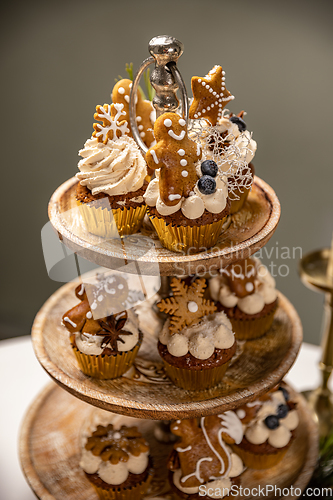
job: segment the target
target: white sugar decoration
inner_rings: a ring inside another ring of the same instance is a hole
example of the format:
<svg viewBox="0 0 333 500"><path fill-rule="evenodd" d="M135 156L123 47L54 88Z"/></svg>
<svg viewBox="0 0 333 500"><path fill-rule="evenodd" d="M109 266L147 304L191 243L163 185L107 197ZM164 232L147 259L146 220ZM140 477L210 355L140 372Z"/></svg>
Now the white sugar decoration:
<svg viewBox="0 0 333 500"><path fill-rule="evenodd" d="M91 311L89 311L86 313L86 317L87 319L91 319L92 318L92 314Z"/></svg>
<svg viewBox="0 0 333 500"><path fill-rule="evenodd" d="M217 176L220 181L228 184L228 195L231 200L236 200L240 198L238 192L242 193L246 189L251 187L253 179L251 168L246 160L247 154L251 152L250 147L250 142L252 138L252 134L242 132L237 138L237 143L234 134L229 134L225 137L222 137L217 125L212 127L204 120L190 120L188 129L191 137L197 144L199 149L201 145L202 153L201 162L207 159L212 159L218 165L218 172ZM223 110L222 115L223 119L228 110Z"/></svg>
<svg viewBox="0 0 333 500"><path fill-rule="evenodd" d="M168 133L173 139L178 140L180 141L184 139L186 131L184 130L178 135L175 134L173 130L169 130Z"/></svg>
<svg viewBox="0 0 333 500"><path fill-rule="evenodd" d="M183 177L187 177L188 175L188 171L184 170L181 172L181 174Z"/></svg>
<svg viewBox="0 0 333 500"><path fill-rule="evenodd" d="M188 308L189 312L190 312L194 313L198 311L198 307L197 303L193 301L189 301L188 304Z"/></svg>
<svg viewBox="0 0 333 500"><path fill-rule="evenodd" d="M137 122L141 122L142 121L142 117L141 116L137 116L136 119Z"/></svg>
<svg viewBox="0 0 333 500"><path fill-rule="evenodd" d="M180 149L176 152L181 156L184 156L185 154L185 150L184 149Z"/></svg>
<svg viewBox="0 0 333 500"><path fill-rule="evenodd" d="M180 120L179 118L179 123L181 126L185 126L186 124L185 120L181 118Z"/></svg>
<svg viewBox="0 0 333 500"><path fill-rule="evenodd" d="M70 320L70 317L69 319L66 315L66 317L64 317L64 321L69 323L73 328L76 328L77 326L74 322Z"/></svg>
<svg viewBox="0 0 333 500"><path fill-rule="evenodd" d="M83 294L85 290L84 286L85 285L81 284L80 290L77 292L79 296L83 295Z"/></svg>
<svg viewBox="0 0 333 500"><path fill-rule="evenodd" d="M187 160L183 159L180 161L180 165L184 167L187 165Z"/></svg>
<svg viewBox="0 0 333 500"><path fill-rule="evenodd" d="M119 87L118 89L118 93L121 94L125 94L125 89L123 87Z"/></svg>
<svg viewBox="0 0 333 500"><path fill-rule="evenodd" d="M254 288L254 287L253 283L249 282L245 284L245 288L247 292L252 292Z"/></svg>
<svg viewBox="0 0 333 500"><path fill-rule="evenodd" d="M128 104L130 100L130 99L128 95L125 95L124 98L125 99Z"/></svg>
<svg viewBox="0 0 333 500"><path fill-rule="evenodd" d="M144 138L146 134L144 133L146 132L140 132L140 136L143 138Z"/></svg>
<svg viewBox="0 0 333 500"><path fill-rule="evenodd" d="M97 138L102 137L103 142L107 141L108 135L111 130L113 131L113 136L112 140L116 141L118 139L117 135L117 131L121 131L121 137L129 133L130 132L127 126L127 121L125 121L120 125L119 121L120 117L127 114L123 111L124 105L121 103L115 103L114 106L117 112L114 118L111 117L111 105L107 105L107 110L101 105L99 109L100 111L97 115L97 119L101 121L107 120L109 124L103 125L98 123L98 129L95 134Z"/></svg>
<svg viewBox="0 0 333 500"><path fill-rule="evenodd" d="M150 152L152 156L155 163L158 164L159 162L158 158L157 157L156 153L153 149L151 150L150 151Z"/></svg>
<svg viewBox="0 0 333 500"><path fill-rule="evenodd" d="M181 195L177 194L170 194L168 197L169 200L172 201L176 200L181 198Z"/></svg>
<svg viewBox="0 0 333 500"><path fill-rule="evenodd" d="M167 127L171 127L172 126L172 122L171 119L165 119L164 121L164 125Z"/></svg>

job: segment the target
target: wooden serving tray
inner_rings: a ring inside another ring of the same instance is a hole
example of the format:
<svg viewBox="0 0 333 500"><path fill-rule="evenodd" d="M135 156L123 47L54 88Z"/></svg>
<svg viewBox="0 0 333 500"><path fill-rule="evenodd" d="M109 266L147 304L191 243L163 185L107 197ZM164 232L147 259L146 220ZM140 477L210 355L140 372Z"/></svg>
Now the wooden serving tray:
<svg viewBox="0 0 333 500"><path fill-rule="evenodd" d="M201 273L219 269L234 261L247 258L265 245L276 229L280 216L280 203L273 189L261 179L255 176L251 192L242 210L230 217L216 245L208 251L192 255L185 255L172 252L162 247L152 227L146 226L137 234L120 239L106 240L88 232L79 211L75 198L77 179L73 177L60 186L53 195L49 203L49 217L52 225L58 233L63 243L82 257L98 265L113 269L122 266L126 263L139 262L141 273L149 275L181 275L198 274L198 268Z"/></svg>
<svg viewBox="0 0 333 500"><path fill-rule="evenodd" d="M22 426L19 445L20 458L23 471L31 487L40 500L98 500L96 493L79 467L82 433L83 428L92 417L92 411L104 413L75 398L52 383L40 394L29 409ZM295 439L283 460L275 467L262 471L247 469L242 476L241 483L244 488L253 488L258 486L275 485L281 489L292 486L303 490L310 479L316 464L318 449L318 437L317 428L302 397L292 391L292 399L298 402L300 422ZM155 473L150 490L145 498L153 500L174 500L167 478L166 461L171 449L170 445L157 442L154 436L155 420L131 419L131 423L138 426L149 442L155 465ZM129 417L120 417L124 424L128 423ZM272 495L264 498L277 498ZM248 500L254 497L246 496Z"/></svg>
<svg viewBox="0 0 333 500"><path fill-rule="evenodd" d="M295 360L302 341L302 328L300 320L294 308L283 295L279 293L279 304L272 327L262 338L250 341L239 341L237 352L231 363L221 384L210 390L204 391L188 391L175 387L164 373L162 361L157 350L158 331L150 330L144 331L144 339L134 366L123 377L112 380L100 380L86 376L79 369L69 341L69 333L61 324L62 315L79 301L74 294L75 283L68 283L62 287L48 299L36 317L32 330L32 339L36 355L41 364L51 377L65 389L77 397L100 408L130 416L153 419L168 419L187 418L212 414L232 409L254 399L278 383L288 371Z"/></svg>

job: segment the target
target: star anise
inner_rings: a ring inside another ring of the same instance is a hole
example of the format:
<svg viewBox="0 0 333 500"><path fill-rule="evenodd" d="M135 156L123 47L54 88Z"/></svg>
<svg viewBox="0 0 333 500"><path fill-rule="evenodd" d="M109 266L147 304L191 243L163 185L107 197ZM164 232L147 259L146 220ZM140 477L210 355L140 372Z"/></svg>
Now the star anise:
<svg viewBox="0 0 333 500"><path fill-rule="evenodd" d="M99 320L99 323L103 330L103 332L107 332L104 336L101 345L102 348L105 348L109 344L112 351L116 352L118 351L117 342L119 341L125 344L125 341L118 335L131 335L131 333L126 331L122 330L126 322L127 318L127 312L125 311L120 312L120 313L108 316L104 319Z"/></svg>

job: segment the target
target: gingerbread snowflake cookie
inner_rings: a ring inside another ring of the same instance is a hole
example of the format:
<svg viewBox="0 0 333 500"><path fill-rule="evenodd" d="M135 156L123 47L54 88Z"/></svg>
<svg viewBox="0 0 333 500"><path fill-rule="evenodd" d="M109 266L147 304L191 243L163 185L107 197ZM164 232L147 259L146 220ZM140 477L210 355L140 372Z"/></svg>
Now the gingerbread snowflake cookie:
<svg viewBox="0 0 333 500"><path fill-rule="evenodd" d="M187 130L186 121L176 113L165 113L156 120L154 127L154 133L156 141L156 145L149 149L146 155L146 160L149 167L155 170L160 168L159 179L159 191L162 202L168 206L173 206L178 204L182 197L188 197L192 191L198 179L196 171L196 165L201 157L201 151L199 146L188 137Z"/></svg>
<svg viewBox="0 0 333 500"><path fill-rule="evenodd" d="M126 114L123 109L125 105L121 104L105 104L102 106L100 105L96 106L96 112L94 115L94 119L102 122L102 124L96 123L93 125L94 131L92 135L94 137L100 142L107 144L108 140L115 140L129 133L129 130L127 126L128 122L124 118Z"/></svg>
<svg viewBox="0 0 333 500"><path fill-rule="evenodd" d="M222 109L235 97L226 89L225 82L225 73L220 66L215 65L212 69L205 77L192 77L191 83L193 95L194 98L190 108L189 115L190 119L198 119L202 118L208 121L213 127L222 116Z"/></svg>
<svg viewBox="0 0 333 500"><path fill-rule="evenodd" d="M154 136L153 129L155 112L151 102L142 98L140 91L138 91L136 98L136 120L139 132L142 139L145 144L150 147L154 141ZM132 81L129 79L123 79L118 81L114 87L112 93L112 103L123 104L123 108L124 118L128 124L130 137L132 137L131 126L130 128L129 106L130 94L132 85Z"/></svg>

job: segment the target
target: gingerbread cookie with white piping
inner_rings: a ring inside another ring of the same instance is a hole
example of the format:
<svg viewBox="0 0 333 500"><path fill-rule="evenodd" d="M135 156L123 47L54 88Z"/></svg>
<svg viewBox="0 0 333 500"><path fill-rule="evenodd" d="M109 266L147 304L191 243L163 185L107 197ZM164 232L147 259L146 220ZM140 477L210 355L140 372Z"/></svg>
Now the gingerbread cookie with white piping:
<svg viewBox="0 0 333 500"><path fill-rule="evenodd" d="M146 146L150 147L154 141L153 125L154 121L153 119L154 109L151 102L142 98L140 91L138 91L136 98L136 120L139 132L142 139ZM130 128L129 108L129 98L132 85L132 81L129 79L122 79L115 84L112 91L112 99L113 103L123 104L124 118L127 122L129 127ZM133 137L130 129L130 130L128 136Z"/></svg>
<svg viewBox="0 0 333 500"><path fill-rule="evenodd" d="M160 169L159 180L159 190L161 199L164 204L168 206L174 206L178 204L181 198L189 196L193 189L198 179L196 171L196 163L201 159L201 151L197 144L188 137L187 130L186 121L176 113L163 113L156 121L154 127L154 133L156 140L156 145L149 149L146 155L146 159L148 166L152 169Z"/></svg>

